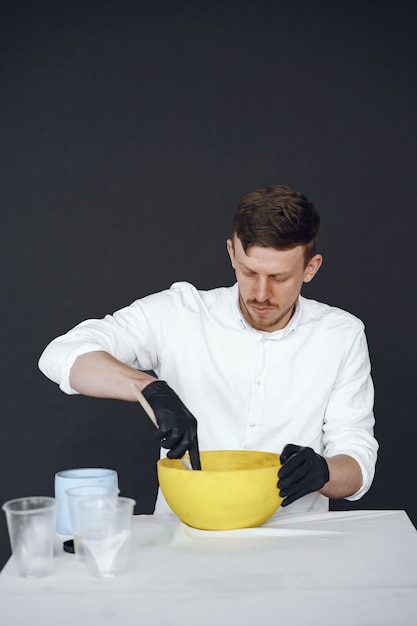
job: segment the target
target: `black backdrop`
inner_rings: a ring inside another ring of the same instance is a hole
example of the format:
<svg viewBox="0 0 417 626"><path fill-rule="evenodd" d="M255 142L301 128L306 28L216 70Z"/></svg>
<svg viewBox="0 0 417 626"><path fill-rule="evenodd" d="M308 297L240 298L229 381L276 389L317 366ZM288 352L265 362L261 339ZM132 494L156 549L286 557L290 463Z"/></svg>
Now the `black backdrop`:
<svg viewBox="0 0 417 626"><path fill-rule="evenodd" d="M136 404L66 396L37 370L37 360L46 343L82 319L103 316L139 297L167 287L176 280L189 280L204 289L233 282L225 247L232 209L243 194L270 183L287 183L305 192L320 208L323 222L320 246L325 265L304 294L347 309L366 323L376 389L377 436L381 446L375 481L370 493L357 503L339 502L334 507L401 508L417 523L414 448L416 432L414 404L416 183L416 2L278 1L145 2L136 1L56 2L2 0L0 24L1 68L1 255L2 335L0 501L25 495L53 494L53 475L59 469L81 466L108 466L118 468L122 494L137 498L136 512L152 512L156 488L155 463L158 451L150 424ZM10 555L4 515L0 516L1 564Z"/></svg>

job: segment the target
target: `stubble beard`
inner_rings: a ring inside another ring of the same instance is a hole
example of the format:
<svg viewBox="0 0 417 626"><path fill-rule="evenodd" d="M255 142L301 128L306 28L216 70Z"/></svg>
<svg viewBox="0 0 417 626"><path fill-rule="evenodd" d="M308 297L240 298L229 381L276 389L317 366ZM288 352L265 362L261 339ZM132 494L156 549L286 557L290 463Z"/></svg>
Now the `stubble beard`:
<svg viewBox="0 0 417 626"><path fill-rule="evenodd" d="M257 301L251 300L246 303L240 297L240 302L242 311L247 321L254 329L262 331L268 331L272 328L278 324L281 319L282 315L279 315L279 310L275 307L265 303L258 303ZM277 309L277 316L265 318L258 316L253 313L249 307L253 305L261 307L266 306L270 309Z"/></svg>
<svg viewBox="0 0 417 626"><path fill-rule="evenodd" d="M271 329L278 330L285 327L286 325L292 317L295 309L295 304L287 311L283 312L276 306L266 302L260 303L255 300L250 300L245 303L240 296L240 307L246 320L255 330L271 332ZM275 309L277 314L276 317L272 317L264 318L252 313L250 306L257 306L261 307L264 306L270 309ZM288 314L288 318L285 323L281 324L282 320L284 320Z"/></svg>

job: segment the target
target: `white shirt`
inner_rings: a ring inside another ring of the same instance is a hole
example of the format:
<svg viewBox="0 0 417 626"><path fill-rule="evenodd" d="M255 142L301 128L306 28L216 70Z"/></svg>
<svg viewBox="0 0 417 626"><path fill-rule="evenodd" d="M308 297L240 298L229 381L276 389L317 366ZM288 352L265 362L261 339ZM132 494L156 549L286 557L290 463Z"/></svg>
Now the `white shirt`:
<svg viewBox="0 0 417 626"><path fill-rule="evenodd" d="M361 489L348 500L358 500L370 487L374 474L378 445L373 435L373 386L370 375L370 364L363 322L347 312L300 296L293 317L284 329L269 333L252 329L242 316L238 302L238 286L199 291L189 283L174 283L170 289L143 298L101 320L87 320L49 344L40 358L39 368L66 393L76 393L69 385L69 372L76 358L89 351L104 350L130 366L143 370L152 370L172 387L197 419L200 450L229 449L252 449L280 453L287 443L308 446L323 455L348 454L360 464L363 480ZM288 507L288 512L328 510L328 499L317 492L303 497ZM162 512L167 506L159 493L156 512Z"/></svg>

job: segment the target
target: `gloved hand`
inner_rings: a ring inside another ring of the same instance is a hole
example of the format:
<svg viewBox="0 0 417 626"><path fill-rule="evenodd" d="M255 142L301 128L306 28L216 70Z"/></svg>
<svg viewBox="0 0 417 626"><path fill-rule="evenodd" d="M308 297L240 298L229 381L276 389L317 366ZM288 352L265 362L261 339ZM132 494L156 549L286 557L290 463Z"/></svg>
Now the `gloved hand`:
<svg viewBox="0 0 417 626"><path fill-rule="evenodd" d="M142 390L142 394L149 403L154 411L157 422L159 427L155 434L160 441L162 447L171 450L166 454L170 458L181 458L184 454L189 450L191 464L194 469L201 469L198 446L197 433L197 421L183 403L179 397L169 385L164 381L158 380L149 384Z"/></svg>
<svg viewBox="0 0 417 626"><path fill-rule="evenodd" d="M284 448L280 456L282 465L278 473L279 480L277 484L280 491L280 496L284 498L281 506L287 506L296 500L309 493L320 490L329 479L329 472L328 465L325 459L314 451L312 448L299 446L294 444L287 444Z"/></svg>

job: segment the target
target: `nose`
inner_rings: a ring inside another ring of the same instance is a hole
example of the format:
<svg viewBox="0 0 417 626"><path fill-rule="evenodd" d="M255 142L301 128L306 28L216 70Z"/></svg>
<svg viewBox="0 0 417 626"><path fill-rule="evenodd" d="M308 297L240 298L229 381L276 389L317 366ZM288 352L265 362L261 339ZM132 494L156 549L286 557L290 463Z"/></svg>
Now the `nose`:
<svg viewBox="0 0 417 626"><path fill-rule="evenodd" d="M271 296L270 282L268 277L263 277L259 276L256 283L254 296L258 302L262 303L269 299Z"/></svg>

